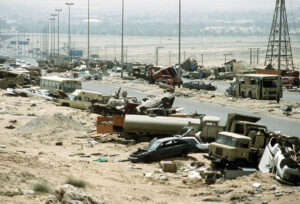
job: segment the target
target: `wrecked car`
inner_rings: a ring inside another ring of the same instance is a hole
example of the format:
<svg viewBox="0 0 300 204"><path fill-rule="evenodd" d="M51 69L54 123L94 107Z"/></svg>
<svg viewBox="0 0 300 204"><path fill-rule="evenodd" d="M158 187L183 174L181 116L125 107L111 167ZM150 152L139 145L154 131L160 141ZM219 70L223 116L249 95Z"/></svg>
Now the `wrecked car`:
<svg viewBox="0 0 300 204"><path fill-rule="evenodd" d="M174 157L180 156L184 156L190 153L199 151L199 149L195 144L188 141L184 139L177 137L167 137L169 138L158 139L154 139L150 142L146 148L142 149L138 149L138 151L134 152L129 156L129 160L133 162L149 162L158 161L169 158Z"/></svg>
<svg viewBox="0 0 300 204"><path fill-rule="evenodd" d="M21 96L28 97L39 97L44 99L49 100L51 101L53 98L49 96L49 91L47 90L41 90L37 87L32 87L30 88L16 89L13 91Z"/></svg>
<svg viewBox="0 0 300 204"><path fill-rule="evenodd" d="M175 98L175 96L173 93L167 92L163 94L158 96L152 97L149 96L148 98L144 99L142 100L144 100L141 105L137 106L137 111L141 114L146 114L146 112L148 109L157 108L172 108Z"/></svg>
<svg viewBox="0 0 300 204"><path fill-rule="evenodd" d="M204 90L211 90L213 91L217 89L217 87L212 85L211 83L204 83L203 81L199 81L195 80L196 81L192 81L184 83L183 86L185 88L192 89L201 90L199 89Z"/></svg>
<svg viewBox="0 0 300 204"><path fill-rule="evenodd" d="M143 149L138 149L138 151L134 152L129 156L129 160L133 162L148 162L157 161L168 158L179 156L185 156L189 153L204 152L208 152L209 144L203 142L194 137L187 136L195 130L191 127L185 125L178 133L172 137L162 138L164 139L160 139L154 138L156 139L151 140L147 147Z"/></svg>
<svg viewBox="0 0 300 204"><path fill-rule="evenodd" d="M300 185L300 142L299 138L295 137L290 137L283 136L279 137L275 137L271 138L264 152L261 160L259 164L259 168L262 173L272 172L276 174L276 179L287 184Z"/></svg>

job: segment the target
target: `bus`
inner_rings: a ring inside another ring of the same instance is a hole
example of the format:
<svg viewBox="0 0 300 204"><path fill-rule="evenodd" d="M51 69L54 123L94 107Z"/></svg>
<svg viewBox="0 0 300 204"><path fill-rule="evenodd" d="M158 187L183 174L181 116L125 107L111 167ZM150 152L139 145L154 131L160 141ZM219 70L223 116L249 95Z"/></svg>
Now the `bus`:
<svg viewBox="0 0 300 204"><path fill-rule="evenodd" d="M48 76L46 77L41 77L40 82L40 87L41 89L45 89L49 91L51 95L58 96L58 94L57 90L60 90L66 93L71 93L75 91L77 89L82 89L82 84L80 80L64 78L55 76Z"/></svg>
<svg viewBox="0 0 300 204"><path fill-rule="evenodd" d="M235 80L233 84L235 87L235 96L245 98L245 97L253 99L267 99L272 100L277 98L277 75L257 74L245 74L241 75L237 75ZM279 97L282 98L282 85L280 85L280 90Z"/></svg>

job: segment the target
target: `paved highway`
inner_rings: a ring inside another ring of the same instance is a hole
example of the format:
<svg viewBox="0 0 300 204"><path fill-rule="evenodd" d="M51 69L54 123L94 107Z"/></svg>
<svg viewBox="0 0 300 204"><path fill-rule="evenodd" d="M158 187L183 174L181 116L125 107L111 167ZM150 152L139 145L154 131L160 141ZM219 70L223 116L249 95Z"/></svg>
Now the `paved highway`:
<svg viewBox="0 0 300 204"><path fill-rule="evenodd" d="M221 124L224 125L227 118L227 113L234 113L247 114L255 116L258 116L262 118L260 122L268 126L269 130L278 130L286 134L300 137L300 121L268 114L256 113L248 111L233 107L220 105L211 103L201 102L193 100L181 98L176 97L174 104L174 107L182 107L186 110L192 113L196 112L201 113L208 115L212 115L216 116L221 117ZM87 82L83 83L83 89L100 92L104 94L114 94L118 90L119 86L115 85L109 85L91 81L92 82ZM140 100L149 94L136 90L132 89L124 88L123 91L126 90L129 96L135 96Z"/></svg>

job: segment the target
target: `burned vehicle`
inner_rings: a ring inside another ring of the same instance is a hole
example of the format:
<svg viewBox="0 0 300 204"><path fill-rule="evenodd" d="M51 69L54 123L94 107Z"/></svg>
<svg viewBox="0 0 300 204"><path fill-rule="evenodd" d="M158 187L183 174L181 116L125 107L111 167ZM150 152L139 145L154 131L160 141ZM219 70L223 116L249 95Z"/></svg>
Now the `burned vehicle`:
<svg viewBox="0 0 300 204"><path fill-rule="evenodd" d="M276 179L282 182L289 184L296 185L300 185L300 142L299 138L295 137L284 136L280 135L282 136L272 138L265 149L261 160L259 164L259 168L262 173L272 172L276 174Z"/></svg>
<svg viewBox="0 0 300 204"><path fill-rule="evenodd" d="M183 86L185 88L192 89L201 90L199 89L204 90L211 90L213 91L217 89L217 87L212 85L211 83L205 83L202 81L194 80L196 81L192 81L184 83Z"/></svg>
<svg viewBox="0 0 300 204"><path fill-rule="evenodd" d="M180 156L184 156L188 154L189 153L198 152L199 148L193 143L184 139L176 137L170 137L166 138L158 139L153 139L148 145L146 148L142 149L138 149L138 151L134 152L129 156L129 160L132 162L149 162L158 161L169 158Z"/></svg>
<svg viewBox="0 0 300 204"><path fill-rule="evenodd" d="M165 108L163 109L172 108L175 98L175 96L173 93L167 92L163 94L158 96L153 97L149 96L148 98L144 99L143 100L142 104L138 106L137 107L136 109L138 113L143 115L147 114L147 110L149 110L153 108Z"/></svg>
<svg viewBox="0 0 300 204"><path fill-rule="evenodd" d="M25 81L24 75L16 72L8 71L4 70L0 70L0 88L3 89L10 88L14 88L18 85L22 85L26 82Z"/></svg>
<svg viewBox="0 0 300 204"><path fill-rule="evenodd" d="M179 133L174 136L160 139L155 138L148 144L146 148L142 149L138 149L138 151L134 152L129 156L129 160L133 162L149 162L158 161L169 158L179 156L185 156L189 153L204 152L208 150L209 144L204 144L201 140L199 141L194 137L185 137L191 133L193 129L192 127L184 127Z"/></svg>

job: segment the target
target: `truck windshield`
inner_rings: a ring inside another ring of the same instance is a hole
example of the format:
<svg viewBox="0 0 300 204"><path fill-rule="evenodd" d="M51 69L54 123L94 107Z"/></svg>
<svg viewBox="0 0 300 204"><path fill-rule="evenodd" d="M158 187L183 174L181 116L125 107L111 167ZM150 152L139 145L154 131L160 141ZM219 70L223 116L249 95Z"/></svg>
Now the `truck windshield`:
<svg viewBox="0 0 300 204"><path fill-rule="evenodd" d="M234 138L222 135L218 135L218 136L216 140L217 143L227 145L232 147L236 147L237 143L237 140Z"/></svg>

